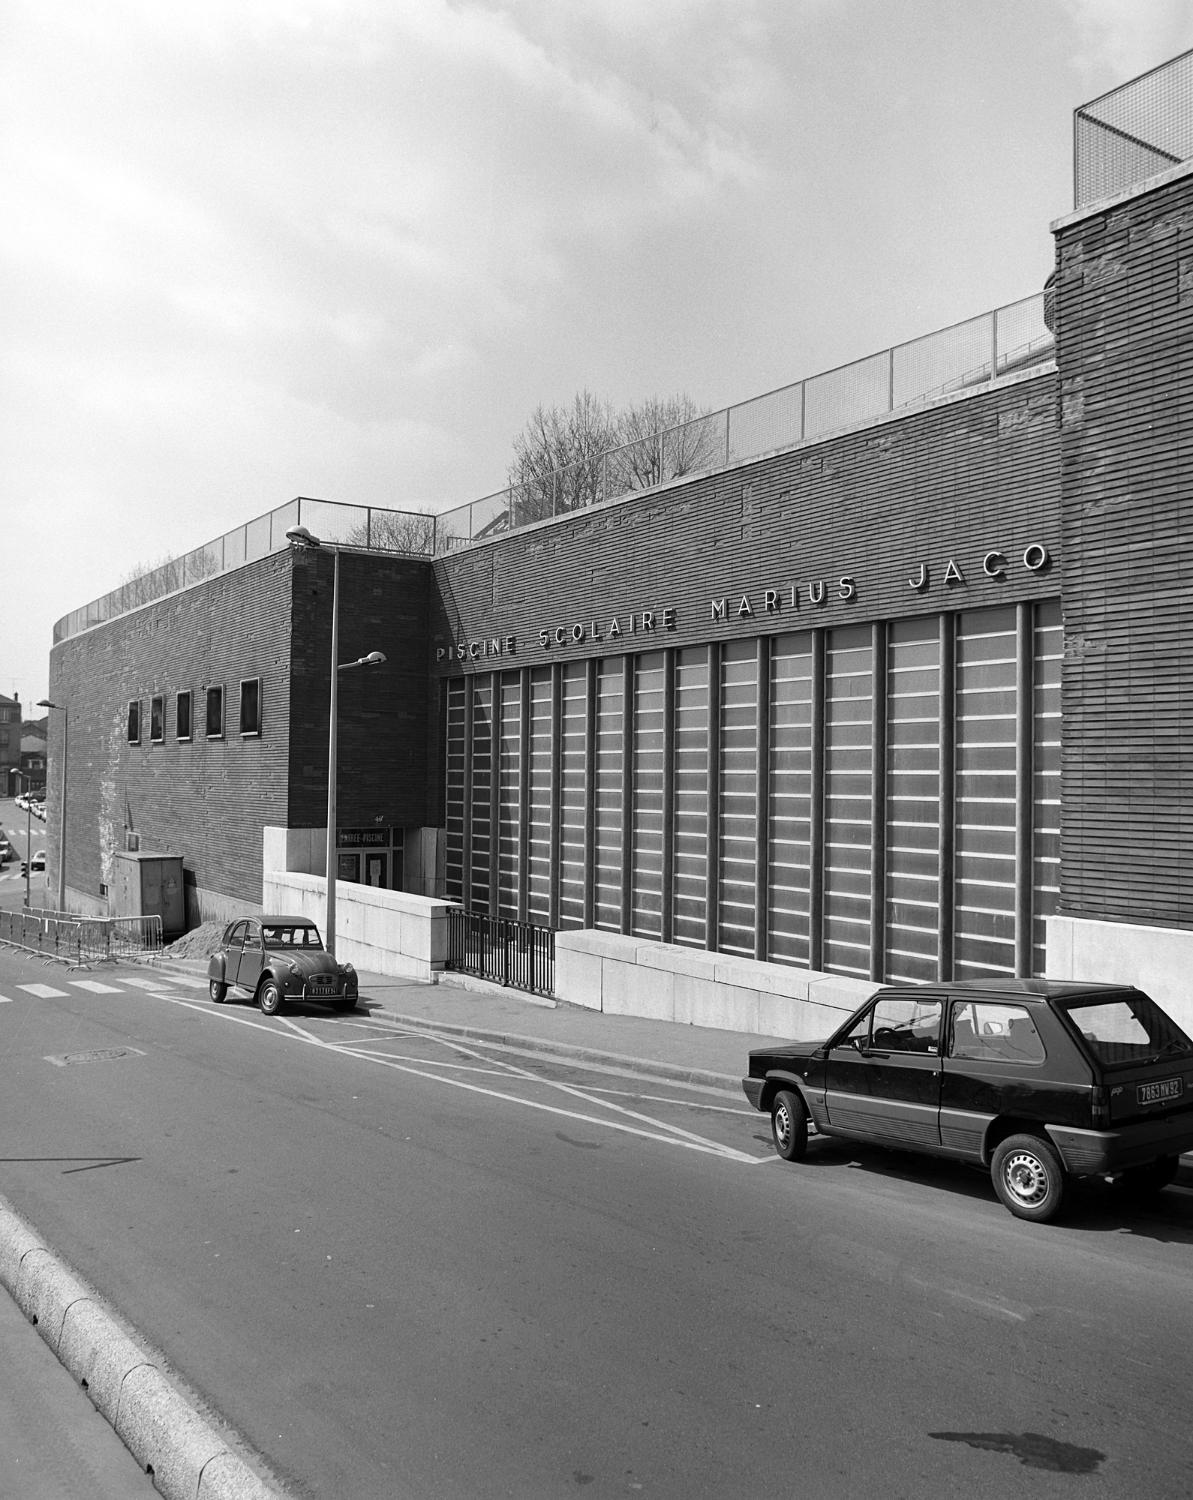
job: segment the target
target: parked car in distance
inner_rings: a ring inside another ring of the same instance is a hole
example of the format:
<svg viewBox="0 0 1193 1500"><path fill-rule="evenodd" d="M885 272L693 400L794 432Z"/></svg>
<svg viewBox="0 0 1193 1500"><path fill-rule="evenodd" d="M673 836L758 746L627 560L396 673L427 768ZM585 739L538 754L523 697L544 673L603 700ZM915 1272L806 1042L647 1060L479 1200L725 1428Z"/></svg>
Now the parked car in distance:
<svg viewBox="0 0 1193 1500"><path fill-rule="evenodd" d="M787 1161L800 1161L807 1151L809 1121L820 1134L971 1162L989 1168L996 1194L1014 1216L1043 1223L1059 1214L1070 1178L1109 1177L1138 1192L1158 1192L1175 1178L1181 1153L1193 1147L1193 1042L1150 996L1133 987L1037 979L990 979L935 985L892 985L880 989L826 1040L752 1050L743 1088L752 1106L770 1114L775 1148Z"/></svg>
<svg viewBox="0 0 1193 1500"><path fill-rule="evenodd" d="M46 865L46 856L45 851L36 851L28 861L22 861L21 874L36 872L44 872Z"/></svg>
<svg viewBox="0 0 1193 1500"><path fill-rule="evenodd" d="M258 918L242 918L229 923L208 963L210 999L221 1004L232 988L249 994L267 1016L276 1014L285 1000L317 1000L342 1011L354 1009L358 1000L358 979L352 964L340 964L325 949L315 922L295 916L265 916Z"/></svg>

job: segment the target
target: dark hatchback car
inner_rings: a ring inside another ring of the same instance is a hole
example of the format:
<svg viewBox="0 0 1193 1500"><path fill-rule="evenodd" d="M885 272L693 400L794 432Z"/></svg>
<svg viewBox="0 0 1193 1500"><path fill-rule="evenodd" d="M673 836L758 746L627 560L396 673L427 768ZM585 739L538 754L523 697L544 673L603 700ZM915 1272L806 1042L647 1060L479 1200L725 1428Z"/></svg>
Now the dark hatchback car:
<svg viewBox="0 0 1193 1500"><path fill-rule="evenodd" d="M1017 1217L1043 1222L1057 1215L1072 1177L1111 1177L1138 1191L1159 1191L1175 1178L1181 1152L1193 1148L1193 1042L1149 996L1134 987L1009 978L929 986L888 986L880 990L828 1039L752 1051L743 1088L752 1106L770 1114L776 1150L789 1162L804 1158L810 1120L820 1134L973 1162L989 1168L998 1198Z"/></svg>
<svg viewBox="0 0 1193 1500"><path fill-rule="evenodd" d="M340 964L324 949L317 926L306 918L288 916L237 919L229 924L209 962L209 992L213 1002L222 1003L230 988L245 991L255 999L264 1014L275 1015L285 999L320 1001L341 1010L352 1010L358 1002L358 979L352 964Z"/></svg>

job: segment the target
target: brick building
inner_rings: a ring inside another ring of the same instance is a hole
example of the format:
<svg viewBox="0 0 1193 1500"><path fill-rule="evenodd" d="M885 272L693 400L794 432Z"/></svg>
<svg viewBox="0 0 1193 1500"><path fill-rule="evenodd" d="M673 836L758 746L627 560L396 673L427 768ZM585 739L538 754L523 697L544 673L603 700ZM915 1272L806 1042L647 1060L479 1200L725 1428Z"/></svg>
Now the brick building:
<svg viewBox="0 0 1193 1500"><path fill-rule="evenodd" d="M128 840L182 854L194 917L260 902L263 828L322 836L325 787L331 557L284 547L292 524L358 544L342 555L341 660L380 649L386 666L341 680L339 811L341 878L445 893L472 908L565 928L597 928L845 975L907 980L1040 972L1138 979L1171 1003L1193 958L1193 776L1188 755L1193 679L1183 648L1191 611L1193 408L1193 162L1185 161L1192 54L1171 64L1180 105L1165 112L1163 89L1121 90L1078 111L1078 208L1055 223L1056 269L1047 294L702 421L721 446L697 473L668 472L664 439L647 485L595 488L596 504L535 520L513 492L439 519L430 556L396 556L369 546L373 514L295 501L184 560L151 601L112 595L59 622L50 697L71 709L68 886L78 906L102 910L111 856Z"/></svg>
<svg viewBox="0 0 1193 1500"><path fill-rule="evenodd" d="M12 773L20 769L22 709L19 699L0 695L0 790L5 795L14 795L17 789L17 780Z"/></svg>

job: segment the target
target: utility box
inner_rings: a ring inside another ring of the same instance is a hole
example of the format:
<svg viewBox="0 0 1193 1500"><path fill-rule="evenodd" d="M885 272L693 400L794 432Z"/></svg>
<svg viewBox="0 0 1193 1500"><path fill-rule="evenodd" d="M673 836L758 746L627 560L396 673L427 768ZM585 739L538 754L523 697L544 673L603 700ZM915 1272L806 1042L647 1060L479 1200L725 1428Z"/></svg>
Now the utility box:
<svg viewBox="0 0 1193 1500"><path fill-rule="evenodd" d="M114 878L109 894L109 915L118 918L157 915L161 917L163 937L167 939L181 935L186 928L182 857L156 852L116 852L114 859Z"/></svg>

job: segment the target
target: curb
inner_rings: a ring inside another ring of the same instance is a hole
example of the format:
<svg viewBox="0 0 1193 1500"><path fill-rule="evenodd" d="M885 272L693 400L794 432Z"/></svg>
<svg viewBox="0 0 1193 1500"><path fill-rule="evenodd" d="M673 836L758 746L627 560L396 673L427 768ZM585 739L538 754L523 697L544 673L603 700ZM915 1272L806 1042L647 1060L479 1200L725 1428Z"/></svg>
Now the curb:
<svg viewBox="0 0 1193 1500"><path fill-rule="evenodd" d="M700 1068L693 1068L512 1032L493 1030L460 1023L440 1022L421 1016L410 1016L373 1004L368 1013L410 1029L432 1032L501 1047L507 1050L534 1056L547 1055L575 1061L617 1072L627 1072L655 1078L660 1081L685 1084L720 1092L739 1093L741 1088L740 1077Z"/></svg>
<svg viewBox="0 0 1193 1500"><path fill-rule="evenodd" d="M100 1298L46 1247L33 1228L0 1197L0 1281L65 1368L71 1373L166 1500L280 1500L281 1493L267 1485L227 1444L173 1386L148 1353L123 1331Z"/></svg>
<svg viewBox="0 0 1193 1500"><path fill-rule="evenodd" d="M736 1095L741 1092L741 1075L674 1064L536 1036L455 1022L440 1021L421 1015L407 1015L361 995L360 1006L370 1014L406 1028L452 1036L494 1046L531 1056L553 1056L617 1072L631 1073L667 1082L681 1084ZM156 966L193 977L195 971L166 960Z"/></svg>

